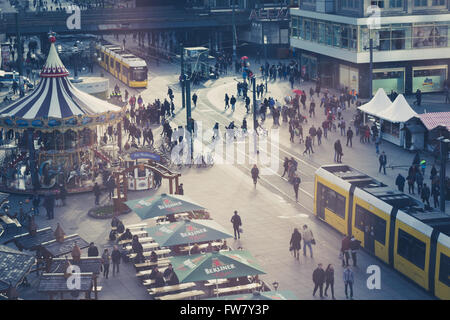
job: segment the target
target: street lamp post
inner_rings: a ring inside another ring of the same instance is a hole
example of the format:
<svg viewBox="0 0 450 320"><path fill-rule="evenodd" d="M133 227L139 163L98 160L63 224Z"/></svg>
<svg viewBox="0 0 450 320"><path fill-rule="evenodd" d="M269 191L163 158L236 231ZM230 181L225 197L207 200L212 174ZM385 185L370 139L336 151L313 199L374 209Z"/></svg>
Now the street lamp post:
<svg viewBox="0 0 450 320"><path fill-rule="evenodd" d="M252 78L253 90L253 116L254 140L254 153L256 154L258 153L257 146L257 139L256 126L257 119L256 117L257 111L256 88L256 78L255 74Z"/></svg>
<svg viewBox="0 0 450 320"><path fill-rule="evenodd" d="M233 62L235 65L237 56L236 51L237 41L236 37L236 33L235 16L235 0L232 0L232 24L233 42Z"/></svg>
<svg viewBox="0 0 450 320"><path fill-rule="evenodd" d="M185 82L184 63L184 46L181 42L181 81L182 99L182 108L185 108Z"/></svg>

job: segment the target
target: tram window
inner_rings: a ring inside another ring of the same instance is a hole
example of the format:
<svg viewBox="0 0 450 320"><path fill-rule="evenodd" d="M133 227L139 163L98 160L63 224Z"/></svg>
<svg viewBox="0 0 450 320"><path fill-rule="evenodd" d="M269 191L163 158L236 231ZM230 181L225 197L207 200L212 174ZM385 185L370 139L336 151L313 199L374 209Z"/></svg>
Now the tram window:
<svg viewBox="0 0 450 320"><path fill-rule="evenodd" d="M120 72L120 63L117 61L116 60L115 67L116 71Z"/></svg>
<svg viewBox="0 0 450 320"><path fill-rule="evenodd" d="M373 227L375 240L384 245L386 236L386 221L371 212L360 206L356 204L355 217L355 227L363 232L366 232L366 230L370 230L370 227Z"/></svg>
<svg viewBox="0 0 450 320"><path fill-rule="evenodd" d="M333 190L321 184L318 185L320 195L324 206L334 213L343 218L345 218L345 197L341 195Z"/></svg>
<svg viewBox="0 0 450 320"><path fill-rule="evenodd" d="M101 52L101 60L104 61L105 60L105 56L104 52Z"/></svg>
<svg viewBox="0 0 450 320"><path fill-rule="evenodd" d="M110 59L110 67L112 67L113 69L114 65L114 60L111 56Z"/></svg>
<svg viewBox="0 0 450 320"><path fill-rule="evenodd" d="M147 68L142 68L138 69L134 68L132 70L131 80L136 81L143 81L147 79Z"/></svg>
<svg viewBox="0 0 450 320"><path fill-rule="evenodd" d="M440 262L439 277L439 281L440 281L450 287L450 257L446 255L443 253L441 253L440 256Z"/></svg>
<svg viewBox="0 0 450 320"><path fill-rule="evenodd" d="M424 270L425 262L426 244L418 239L412 236L406 232L399 228L398 235L398 244L397 253L401 256L409 261L418 267Z"/></svg>
<svg viewBox="0 0 450 320"><path fill-rule="evenodd" d="M123 76L128 77L128 71L129 69L125 67L122 67L122 75L125 75Z"/></svg>

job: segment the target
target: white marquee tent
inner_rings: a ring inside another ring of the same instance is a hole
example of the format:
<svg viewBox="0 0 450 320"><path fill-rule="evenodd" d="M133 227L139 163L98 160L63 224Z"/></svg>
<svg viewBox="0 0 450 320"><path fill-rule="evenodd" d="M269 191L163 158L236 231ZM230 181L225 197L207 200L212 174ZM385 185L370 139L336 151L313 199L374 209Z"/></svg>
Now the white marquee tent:
<svg viewBox="0 0 450 320"><path fill-rule="evenodd" d="M382 119L389 121L393 123L403 123L407 121L413 117L417 115L417 114L410 106L402 94L399 94L393 103L387 108L380 112L376 116Z"/></svg>
<svg viewBox="0 0 450 320"><path fill-rule="evenodd" d="M378 90L372 99L368 102L358 107L359 110L367 114L373 115L374 116L378 116L378 112L379 113L388 108L392 103L391 101L386 94L383 88L379 88Z"/></svg>

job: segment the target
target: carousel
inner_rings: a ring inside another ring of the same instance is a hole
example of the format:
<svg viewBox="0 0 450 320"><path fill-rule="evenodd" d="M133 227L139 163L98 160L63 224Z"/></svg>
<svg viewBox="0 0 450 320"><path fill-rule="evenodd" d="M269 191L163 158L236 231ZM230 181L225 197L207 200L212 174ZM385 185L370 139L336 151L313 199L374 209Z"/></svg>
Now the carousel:
<svg viewBox="0 0 450 320"><path fill-rule="evenodd" d="M120 136L120 122L125 113L125 108L111 104L79 90L68 80L69 73L59 58L55 45L55 35L50 35L49 39L51 44L47 60L40 74L41 80L35 90L29 95L0 110L0 127L15 147L14 156L5 157L8 161L3 161L2 179L0 181L0 188L9 192L28 192L39 191L63 185L69 193L87 191L91 189L99 175L99 170L106 165L104 157L97 156L102 151L98 148L98 142L106 127L116 125ZM119 144L121 139L119 135Z"/></svg>

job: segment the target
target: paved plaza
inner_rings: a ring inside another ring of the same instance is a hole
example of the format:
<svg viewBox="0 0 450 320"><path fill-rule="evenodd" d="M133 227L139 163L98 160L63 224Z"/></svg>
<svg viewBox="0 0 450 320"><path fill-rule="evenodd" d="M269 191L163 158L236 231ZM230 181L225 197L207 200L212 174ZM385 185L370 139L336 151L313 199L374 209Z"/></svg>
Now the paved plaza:
<svg viewBox="0 0 450 320"><path fill-rule="evenodd" d="M345 299L341 262L338 258L342 237L338 232L313 216L314 172L321 165L333 163L333 143L339 138L344 144L347 139L336 132L330 132L327 139L323 138L320 146L314 145L314 154L303 156L304 144L290 142L287 124L281 123L279 130L280 152L277 158L279 167L268 175L263 175L255 190L250 175L252 153L245 152L245 164L217 164L209 168L181 168L181 182L184 186L185 195L208 209L213 219L232 232L230 221L233 211L237 210L241 216L244 230L240 240L229 239L228 244L234 249L242 248L251 252L258 260L267 274L259 277L272 288L272 283L279 282L279 290L292 290L301 300L318 299L312 296L312 273L318 263L335 265L335 294L337 299ZM429 294L384 263L360 250L358 254L358 267L354 268L355 275L354 298L359 299L434 299ZM93 241L102 253L104 248L111 248L112 244L107 240L110 229L110 220L97 220L87 216L87 211L94 206L94 194L88 193L67 197L67 207L55 208L55 220L46 220L43 207L36 221L40 229L49 225L54 229L58 221L67 235L76 233L89 242ZM234 113L229 109L225 112L223 100L225 93L236 95L236 79L233 73L191 89L198 95L197 107L193 108L192 117L202 124L204 130L212 128L215 122L219 122L221 130L233 120L239 127L246 115L243 101L239 99ZM381 143L380 150L386 152L389 168L386 175L378 172L378 157L373 143L361 144L358 136L354 136L352 149L344 146L343 162L393 187L397 173L405 174L415 155L387 142ZM151 103L157 98L164 100L169 85L173 90L176 116L171 121L172 127L185 124L186 119L185 110L181 109L181 92L178 84L179 64L151 63L149 67L149 84L146 90L126 89L132 94L140 94L146 104ZM119 275L99 280L102 288L99 299L151 299L131 263L122 263ZM312 229L317 245L313 246L314 258L301 256L298 262L289 251L289 242L293 228L300 228L305 223ZM282 177L284 157L294 157L299 164L300 176L302 180L298 203L296 203L292 186ZM267 97L271 96L281 102L284 96L291 93L290 85L286 80L269 83ZM369 265L378 265L381 269L381 290L369 290L366 283L368 276L366 270ZM39 279L34 274L28 277L32 286L18 290L22 299L48 299L35 292ZM423 98L423 105L429 106L427 111L441 111L443 97L430 95ZM305 134L311 125L319 126L324 119L323 109L317 105L315 118L308 118L308 124L303 126ZM129 199L136 199L153 193L159 194L170 190L164 180L162 186L155 191L129 192ZM125 225L142 222L135 212L120 216ZM342 113L348 125L356 109L354 105ZM119 84L123 92L125 87L105 72L105 76L110 79L110 89ZM155 138L155 145L159 146L161 128L152 127ZM431 165L434 161L431 156L423 154L429 165L425 177L427 183ZM299 88L308 92L312 83L303 83ZM264 125L267 130L272 127L272 120L269 116ZM101 203L109 203L107 196L104 192L101 197ZM102 71L97 67L93 75L99 75ZM247 118L250 128L252 123L250 114ZM251 60L251 67L256 70L255 63Z"/></svg>

